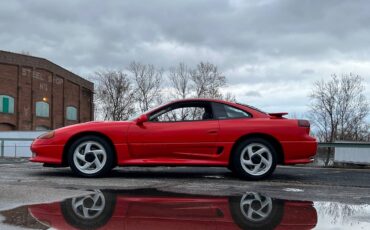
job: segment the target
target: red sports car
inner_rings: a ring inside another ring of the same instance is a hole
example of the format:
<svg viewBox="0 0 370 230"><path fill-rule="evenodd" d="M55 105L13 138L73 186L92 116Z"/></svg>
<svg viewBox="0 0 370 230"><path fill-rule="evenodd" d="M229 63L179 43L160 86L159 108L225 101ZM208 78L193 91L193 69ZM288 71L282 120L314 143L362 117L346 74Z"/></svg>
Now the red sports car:
<svg viewBox="0 0 370 230"><path fill-rule="evenodd" d="M288 113L265 113L251 106L218 100L206 99L187 99L172 102L150 111L131 121L105 122L90 122L69 126L52 131L37 138L32 144L31 149L33 153L32 162L43 162L47 166L70 166L74 173L80 176L91 177L101 176L109 172L115 166L152 166L156 165L179 166L218 166L227 167L242 178L247 179L262 179L272 174L277 164L299 164L311 162L316 152L317 144L316 139L310 136L310 123L306 120L287 119L282 117Z"/></svg>

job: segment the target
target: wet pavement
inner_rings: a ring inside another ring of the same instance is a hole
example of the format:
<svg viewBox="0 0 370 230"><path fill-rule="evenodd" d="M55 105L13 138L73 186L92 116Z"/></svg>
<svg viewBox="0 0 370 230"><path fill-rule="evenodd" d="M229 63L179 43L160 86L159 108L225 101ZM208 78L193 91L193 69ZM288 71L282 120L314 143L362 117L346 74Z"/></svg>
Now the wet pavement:
<svg viewBox="0 0 370 230"><path fill-rule="evenodd" d="M108 178L88 179L74 177L68 169L43 168L40 164L6 162L0 165L0 229L169 229L370 229L370 169L323 169L292 167L279 167L274 175L267 180L253 182L238 180L228 170L220 168L168 167L155 167L145 168L133 167L116 169Z"/></svg>
<svg viewBox="0 0 370 230"><path fill-rule="evenodd" d="M320 202L277 199L257 192L247 192L239 196L219 196L193 195L177 193L163 192L153 189L141 189L139 190L96 190L87 195L54 202L22 206L9 210L1 211L3 228L21 227L31 229L168 229L310 229L370 229L370 205L356 205L333 202Z"/></svg>

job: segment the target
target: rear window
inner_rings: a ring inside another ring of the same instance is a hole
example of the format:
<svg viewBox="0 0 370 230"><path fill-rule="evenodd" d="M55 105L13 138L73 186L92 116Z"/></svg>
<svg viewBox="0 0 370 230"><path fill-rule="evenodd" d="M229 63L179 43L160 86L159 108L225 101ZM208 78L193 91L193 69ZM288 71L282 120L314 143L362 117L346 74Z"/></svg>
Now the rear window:
<svg viewBox="0 0 370 230"><path fill-rule="evenodd" d="M241 103L236 103L236 104L244 106L257 111L261 113L267 114L269 114L253 106Z"/></svg>
<svg viewBox="0 0 370 230"><path fill-rule="evenodd" d="M245 118L250 118L251 116L250 114L242 110L225 104L217 103L213 103L214 111L215 118L220 119L226 119Z"/></svg>

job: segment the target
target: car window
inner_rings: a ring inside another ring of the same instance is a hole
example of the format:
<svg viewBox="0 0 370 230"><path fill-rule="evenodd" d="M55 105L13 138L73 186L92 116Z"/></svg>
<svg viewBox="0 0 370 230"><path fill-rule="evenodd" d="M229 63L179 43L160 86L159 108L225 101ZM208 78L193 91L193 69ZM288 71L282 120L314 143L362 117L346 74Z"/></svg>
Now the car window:
<svg viewBox="0 0 370 230"><path fill-rule="evenodd" d="M225 105L225 110L228 118L237 118L250 117L250 115L246 112L236 108L229 106Z"/></svg>
<svg viewBox="0 0 370 230"><path fill-rule="evenodd" d="M191 121L196 121L212 119L213 118L212 113L210 106L199 104L194 104L190 103L192 104L182 104L168 107L163 109L163 110L156 112L152 115L150 117L150 121L159 122L168 122Z"/></svg>
<svg viewBox="0 0 370 230"><path fill-rule="evenodd" d="M251 116L250 114L240 109L224 104L218 103L214 103L213 105L215 116L216 118L220 119L224 119L243 118L250 118Z"/></svg>
<svg viewBox="0 0 370 230"><path fill-rule="evenodd" d="M253 106L241 103L237 103L235 104L241 105L248 108L255 110L261 113L267 114L269 114Z"/></svg>

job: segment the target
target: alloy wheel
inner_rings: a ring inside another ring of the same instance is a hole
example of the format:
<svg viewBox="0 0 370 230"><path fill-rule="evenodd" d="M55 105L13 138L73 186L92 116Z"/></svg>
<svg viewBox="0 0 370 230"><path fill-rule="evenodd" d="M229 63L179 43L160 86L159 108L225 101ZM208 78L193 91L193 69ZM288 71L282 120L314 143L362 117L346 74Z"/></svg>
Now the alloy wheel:
<svg viewBox="0 0 370 230"><path fill-rule="evenodd" d="M85 141L78 145L74 152L73 157L73 161L77 169L81 172L87 174L93 174L98 172L103 169L107 161L107 153L104 147L99 143L95 141Z"/></svg>
<svg viewBox="0 0 370 230"><path fill-rule="evenodd" d="M240 158L241 165L244 171L251 175L255 176L259 176L264 174L268 172L272 166L273 164L273 159L272 154L268 147L260 143L250 143L243 149L241 153Z"/></svg>

